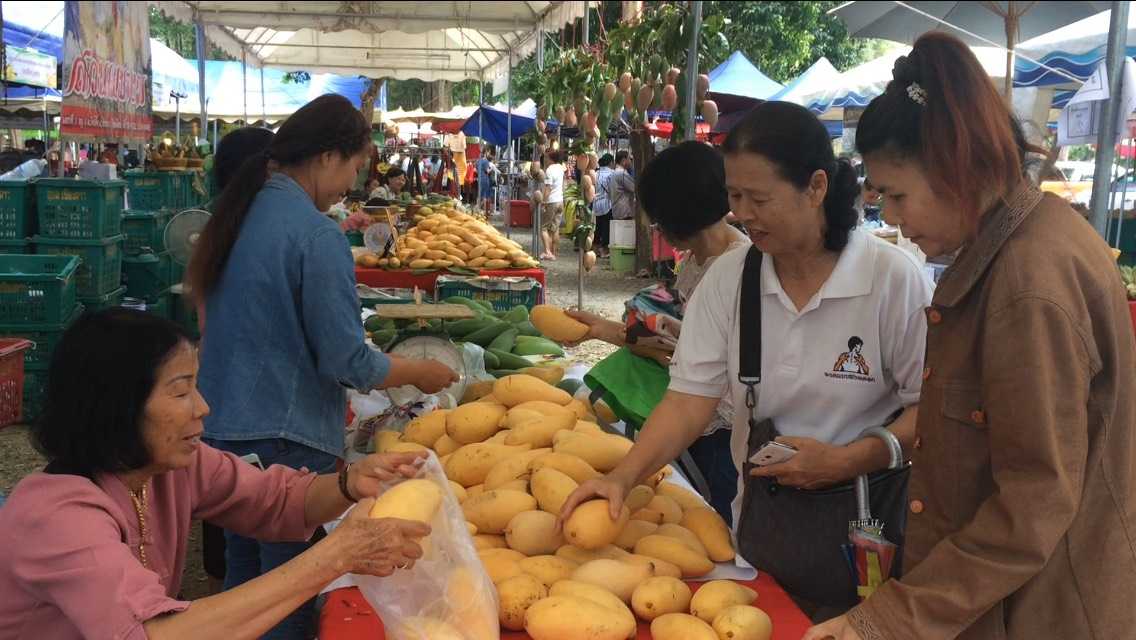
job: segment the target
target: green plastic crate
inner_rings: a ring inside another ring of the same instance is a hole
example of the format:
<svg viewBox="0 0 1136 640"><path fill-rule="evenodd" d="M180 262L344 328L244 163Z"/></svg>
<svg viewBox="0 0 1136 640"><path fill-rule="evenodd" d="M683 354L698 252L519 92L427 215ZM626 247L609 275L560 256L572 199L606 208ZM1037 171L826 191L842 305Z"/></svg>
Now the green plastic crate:
<svg viewBox="0 0 1136 640"><path fill-rule="evenodd" d="M36 203L40 237L59 239L98 240L120 235L121 229L125 182L120 180L108 181L81 180L64 178L47 178L34 181L36 192Z"/></svg>
<svg viewBox="0 0 1136 640"><path fill-rule="evenodd" d="M22 240L36 234L37 221L35 204L35 192L34 183L23 180L2 180L0 184L0 240Z"/></svg>
<svg viewBox="0 0 1136 640"><path fill-rule="evenodd" d="M191 170L186 172L185 181L183 185L182 198L182 208L202 208L210 198L207 180L203 172Z"/></svg>
<svg viewBox="0 0 1136 640"><path fill-rule="evenodd" d="M78 296L90 298L97 297L118 289L121 285L122 254L121 247L125 236L120 235L100 240L80 240L37 237L32 240L38 254L49 255L74 255L82 258L76 275L76 292Z"/></svg>
<svg viewBox="0 0 1136 640"><path fill-rule="evenodd" d="M65 331L84 312L85 306L76 303L64 322L48 323L0 324L0 336L24 338L32 342L33 346L24 352L25 367L47 367L50 363L51 358L55 348Z"/></svg>
<svg viewBox="0 0 1136 640"><path fill-rule="evenodd" d="M172 271L170 254L166 252L161 254L147 253L136 256L123 257L122 270L123 281L126 286L128 297L155 303L171 286Z"/></svg>
<svg viewBox="0 0 1136 640"><path fill-rule="evenodd" d="M48 372L46 366L35 369L28 369L25 363L23 394L22 420L26 423L35 421L42 415L47 389L47 376Z"/></svg>
<svg viewBox="0 0 1136 640"><path fill-rule="evenodd" d="M160 253L165 250L164 243L164 232L171 215L170 211L146 211L128 210L123 213L122 231L125 236L123 251L127 255L136 255L147 252Z"/></svg>
<svg viewBox="0 0 1136 640"><path fill-rule="evenodd" d="M523 305L529 309L543 302L543 290L539 282L531 278L520 278L515 282L510 282L497 278L484 276L474 277L453 276L443 275L438 278L435 284L435 300L442 300L452 297L462 297L487 303L491 305L495 311L507 311L518 305Z"/></svg>
<svg viewBox="0 0 1136 640"><path fill-rule="evenodd" d="M30 241L26 239L21 239L17 240L0 240L0 254L11 254L30 255L33 253Z"/></svg>
<svg viewBox="0 0 1136 640"><path fill-rule="evenodd" d="M88 298L84 297L79 297L79 302L83 304L85 308L91 311L98 311L113 307L121 306L126 293L126 287L123 286L118 289L110 292L101 296Z"/></svg>
<svg viewBox="0 0 1136 640"><path fill-rule="evenodd" d="M140 211L176 210L182 207L186 182L185 174L189 172L173 171L151 172L130 172L123 174L127 187L127 199L130 209Z"/></svg>
<svg viewBox="0 0 1136 640"><path fill-rule="evenodd" d="M23 323L55 323L64 321L76 303L78 276L80 260L67 256L6 254L0 256L0 324Z"/></svg>

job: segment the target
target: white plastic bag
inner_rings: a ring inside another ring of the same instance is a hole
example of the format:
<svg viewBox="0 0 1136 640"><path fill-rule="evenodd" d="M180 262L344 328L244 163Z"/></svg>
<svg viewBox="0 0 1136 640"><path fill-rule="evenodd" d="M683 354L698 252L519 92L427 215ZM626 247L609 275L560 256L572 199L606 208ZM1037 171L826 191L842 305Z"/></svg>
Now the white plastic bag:
<svg viewBox="0 0 1136 640"><path fill-rule="evenodd" d="M425 554L408 570L399 570L389 577L358 576L354 578L362 593L382 619L389 640L500 640L500 630L495 587L487 574L473 545L462 510L448 483L437 458L432 452L421 468L417 477L431 480L443 489L443 501L431 524L432 533L421 542Z"/></svg>

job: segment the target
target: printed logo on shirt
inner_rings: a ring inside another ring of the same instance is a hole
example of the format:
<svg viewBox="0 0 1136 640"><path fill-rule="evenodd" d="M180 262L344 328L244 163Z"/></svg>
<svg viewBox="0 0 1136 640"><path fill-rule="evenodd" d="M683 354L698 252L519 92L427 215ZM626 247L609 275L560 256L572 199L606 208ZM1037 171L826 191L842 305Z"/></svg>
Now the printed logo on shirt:
<svg viewBox="0 0 1136 640"><path fill-rule="evenodd" d="M859 336L851 336L847 343L848 350L838 356L831 371L824 373L826 377L842 380L854 380L868 382L875 382L875 378L871 376L871 366L862 352L864 342Z"/></svg>

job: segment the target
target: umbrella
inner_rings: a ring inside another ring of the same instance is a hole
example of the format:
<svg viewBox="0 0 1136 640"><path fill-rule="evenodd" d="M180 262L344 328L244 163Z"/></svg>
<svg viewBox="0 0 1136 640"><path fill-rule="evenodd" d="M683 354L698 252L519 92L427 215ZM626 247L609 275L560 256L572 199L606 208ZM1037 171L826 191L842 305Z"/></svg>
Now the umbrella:
<svg viewBox="0 0 1136 640"><path fill-rule="evenodd" d="M1036 1L976 1L947 2L943 1L874 2L852 1L832 10L844 23L850 36L873 37L909 44L926 31L948 30L971 46L986 45L1004 46L1007 50L1005 87L1007 96L1012 89L1013 53L1016 44L1052 31L1108 9L1111 3L1091 0L1037 2Z"/></svg>
<svg viewBox="0 0 1136 640"><path fill-rule="evenodd" d="M1060 89L1075 90L1080 88L1080 84L1054 71L1061 71L1082 81L1087 80L1105 58L1110 27L1111 12L1106 11L1057 30L1021 43L1016 50L1022 56L1015 60L1014 87L1054 87ZM1136 56L1136 12L1129 13L1126 56L1131 57ZM1059 105L1055 99L1054 108L1060 108L1064 103ZM1035 62L1024 57L1032 58Z"/></svg>

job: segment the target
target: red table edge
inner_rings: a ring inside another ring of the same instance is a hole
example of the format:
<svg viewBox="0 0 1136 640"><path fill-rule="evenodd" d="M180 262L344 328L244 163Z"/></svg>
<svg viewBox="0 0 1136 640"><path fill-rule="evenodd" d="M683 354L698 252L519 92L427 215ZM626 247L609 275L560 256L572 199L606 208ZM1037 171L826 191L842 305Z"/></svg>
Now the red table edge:
<svg viewBox="0 0 1136 640"><path fill-rule="evenodd" d="M320 615L319 639L324 640L384 640L385 636L381 619L369 605L357 587L346 587L329 592ZM767 612L773 620L773 640L799 640L811 625L810 621L792 601L788 595L772 577L762 573L755 580L738 582L759 592L758 600L754 604ZM501 640L529 640L529 636L523 632L502 631ZM640 621L638 637L645 640L650 640L649 625ZM693 592L706 583L690 582Z"/></svg>

